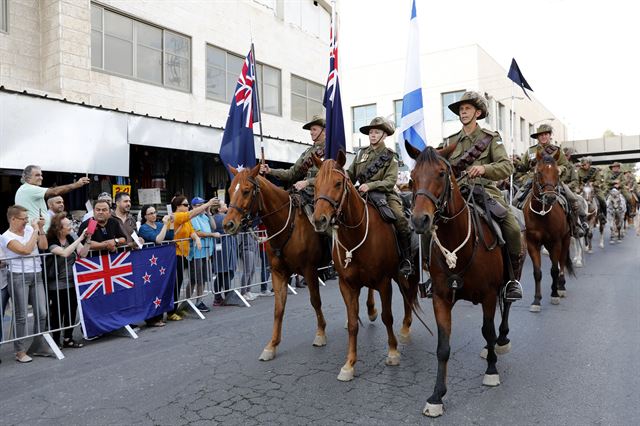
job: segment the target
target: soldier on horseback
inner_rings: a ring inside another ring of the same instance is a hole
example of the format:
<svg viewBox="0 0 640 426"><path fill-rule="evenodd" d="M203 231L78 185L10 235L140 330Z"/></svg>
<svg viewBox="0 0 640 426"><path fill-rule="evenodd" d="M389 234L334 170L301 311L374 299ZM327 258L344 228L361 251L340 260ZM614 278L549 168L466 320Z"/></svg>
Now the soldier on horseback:
<svg viewBox="0 0 640 426"><path fill-rule="evenodd" d="M618 189L622 194L625 197L627 214L630 218L631 217L635 216L635 212L631 211L632 200L631 199L631 195L624 180L624 176L620 169L622 165L618 162L615 162L609 166L610 171L606 179L605 183L609 191L614 188Z"/></svg>
<svg viewBox="0 0 640 426"><path fill-rule="evenodd" d="M316 115L311 121L303 125L303 130L309 130L313 145L306 149L290 169L271 169L266 163L261 165L260 173L272 176L287 184L293 183L293 187L303 196L304 210L308 217L312 216L313 210L314 182L318 169L313 162L312 157L315 153L320 158L324 157L325 139L325 120L322 116Z"/></svg>
<svg viewBox="0 0 640 426"><path fill-rule="evenodd" d="M393 212L396 219L395 224L399 244L401 261L399 268L400 273L406 276L410 275L412 271L411 258L411 230L407 219L404 215L400 197L395 193L394 189L398 176L398 165L394 151L386 147L384 141L386 137L394 134L396 126L382 117L376 117L371 121L370 125L361 127L359 132L369 136L370 145L359 151L347 171L350 179L353 183L359 183L358 189L363 196L370 192L379 192L385 195L388 206Z"/></svg>
<svg viewBox="0 0 640 426"><path fill-rule="evenodd" d="M599 204L599 221L604 224L606 221L606 213L607 209L603 191L604 181L600 169L596 167L592 166L592 158L588 156L586 157L582 157L580 161L580 166L578 170L578 177L579 185L584 186L588 181L592 184L596 198Z"/></svg>
<svg viewBox="0 0 640 426"><path fill-rule="evenodd" d="M449 158L452 166L458 176L466 172L463 181L470 178L473 183L481 185L490 199L496 201L506 209L506 216L499 222L507 248L514 276L506 284L505 298L514 301L522 299L522 288L519 282L524 258L522 254L520 227L517 222L502 194L495 185L496 182L506 178L513 172L513 166L509 159L503 143L498 133L482 128L476 122L488 116L487 100L478 93L469 91L464 93L460 100L449 105L448 108L459 117L463 127L461 131L450 136L444 141L444 147L457 142L456 147Z"/></svg>

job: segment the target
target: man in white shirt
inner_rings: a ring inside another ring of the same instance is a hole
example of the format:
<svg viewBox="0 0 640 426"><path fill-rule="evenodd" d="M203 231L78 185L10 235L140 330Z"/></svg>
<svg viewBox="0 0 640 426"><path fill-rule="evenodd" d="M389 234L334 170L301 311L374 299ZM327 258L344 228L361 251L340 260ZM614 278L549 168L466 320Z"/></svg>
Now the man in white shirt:
<svg viewBox="0 0 640 426"><path fill-rule="evenodd" d="M38 218L42 215L45 221L44 228L45 233L48 229L52 217L44 213L48 210L45 200L51 197L65 194L71 191L82 187L90 182L89 177L83 177L74 183L50 188L42 188L43 175L41 168L35 165L29 165L24 170L22 176L23 185L17 190L15 197L15 204L25 207L27 210L29 219L34 219Z"/></svg>

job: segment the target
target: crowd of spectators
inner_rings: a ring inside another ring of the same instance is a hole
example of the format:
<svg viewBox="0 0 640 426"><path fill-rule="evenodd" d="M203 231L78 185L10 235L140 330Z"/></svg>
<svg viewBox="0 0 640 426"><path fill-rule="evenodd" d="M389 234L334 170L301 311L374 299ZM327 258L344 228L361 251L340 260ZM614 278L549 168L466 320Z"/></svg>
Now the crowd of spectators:
<svg viewBox="0 0 640 426"><path fill-rule="evenodd" d="M246 300L254 300L258 295L273 296L267 285L269 273L263 246L247 234L225 235L221 226L228 208L222 199L213 198L207 201L198 196L188 199L184 194L177 194L171 201L171 210L160 219L155 205L143 205L137 219L131 212L132 204L130 194L117 192L113 201L108 193L101 193L74 232L74 224L66 211L62 195L88 184L90 179L84 177L73 183L52 188L42 188L43 175L40 167L31 165L23 171L22 184L15 195L15 204L6 211L9 227L0 237L0 339L2 343L6 308L12 301L14 349L18 363L32 362L31 355L44 356L54 355L42 337L36 336L27 350L25 339L18 338L29 335L27 324L28 305L32 307L34 319L33 335L50 330L55 343L62 348L83 348L84 342L73 337L78 309L74 280L73 267L78 258L90 256L92 251L115 252L120 249L136 249L145 244L164 244L170 242L175 245L177 260L174 300L181 300L181 292L188 270L188 281L185 285L186 299L195 299L197 309L203 312L211 311L205 302L205 287L214 288L213 306L238 305L240 301L231 289L238 267L240 292ZM188 305L176 303L165 319L177 322L185 317ZM259 258L261 267L260 278L262 282L259 293L250 291ZM161 327L166 325L163 314L145 320L147 326Z"/></svg>

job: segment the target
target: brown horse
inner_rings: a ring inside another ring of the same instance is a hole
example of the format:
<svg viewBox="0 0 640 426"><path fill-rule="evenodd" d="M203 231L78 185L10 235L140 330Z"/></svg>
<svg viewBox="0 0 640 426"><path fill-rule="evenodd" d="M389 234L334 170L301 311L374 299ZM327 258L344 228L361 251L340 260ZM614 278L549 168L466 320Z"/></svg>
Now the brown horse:
<svg viewBox="0 0 640 426"><path fill-rule="evenodd" d="M338 376L338 380L347 381L354 379L354 366L357 360L358 298L361 288L365 286L379 291L382 309L381 317L387 331L389 348L386 365L399 365L400 357L394 332L391 306L392 294L391 280L395 279L399 284L403 295L405 312L403 324L400 332L401 338L408 340L412 318L411 310L413 306L417 306L417 275L413 274L407 279L398 275L398 268L400 259L396 249L397 245L394 228L391 224L384 222L379 213L359 195L343 168L346 160L344 152L340 151L337 161L330 159L321 162L316 156L314 160L319 168L315 183L315 209L313 217L314 226L317 232L325 232L332 227L334 243L332 253L335 267L339 277L339 286L346 306L349 336L349 345L347 359Z"/></svg>
<svg viewBox="0 0 640 426"><path fill-rule="evenodd" d="M324 247L321 235L315 232L302 208L295 206L288 192L274 185L265 178L258 175L259 165L251 169L238 170L228 166L235 176L230 187L230 207L223 223L225 231L231 234L237 233L245 223L250 223L255 217L260 217L266 228L270 240L265 245L272 272L272 283L275 295L274 318L272 338L258 359L265 361L275 358L277 347L281 340L282 324L287 297L287 281L293 273L303 275L308 286L311 304L315 310L317 319L317 329L313 346L326 346L326 336L325 332L326 322L321 309L321 302L318 279L318 268L327 264L330 259L327 251ZM371 296L370 309L375 310Z"/></svg>
<svg viewBox="0 0 640 426"><path fill-rule="evenodd" d="M523 207L526 229L527 249L533 264L533 272L535 283L535 291L534 300L530 308L530 312L540 312L541 290L541 247L544 246L548 250L550 259L552 264L551 269L552 282L551 291L551 304L559 304L560 298L565 296L565 268L571 275L575 276L570 255L570 227L564 210L558 202L559 170L556 161L561 150L557 150L554 156L538 153L536 159L536 165L533 180L533 189L527 198Z"/></svg>
<svg viewBox="0 0 640 426"><path fill-rule="evenodd" d="M487 386L497 386L500 382L496 367L497 355L509 352L511 344L507 336L509 331L508 320L511 302L505 300L499 330L500 334L496 337L494 319L500 293L505 283L507 274L501 249L483 241L482 235L491 240L490 227L474 213L462 195L451 167L447 159L455 148L456 143L438 151L428 146L422 153L409 144L405 144L409 155L417 161L411 175L414 198L412 221L416 232L428 234L434 242L431 246L429 271L431 275L433 294L433 307L438 329L438 342L437 351L438 367L435 387L423 410L423 414L434 418L443 414L443 397L446 393L447 365L450 353L451 313L454 304L460 299L482 304L483 314L482 333L487 345L480 354L488 361L483 383Z"/></svg>

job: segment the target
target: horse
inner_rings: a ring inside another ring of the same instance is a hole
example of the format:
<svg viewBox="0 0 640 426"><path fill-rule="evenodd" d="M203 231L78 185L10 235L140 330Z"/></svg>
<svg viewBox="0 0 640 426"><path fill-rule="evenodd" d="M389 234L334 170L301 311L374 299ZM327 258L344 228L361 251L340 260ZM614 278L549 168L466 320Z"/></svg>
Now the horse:
<svg viewBox="0 0 640 426"><path fill-rule="evenodd" d="M587 233L584 237L588 254L593 252L592 244L593 234L593 229L598 225L600 236L599 247L604 249L604 221L598 219L599 217L599 204L595 196L595 192L591 183L587 181L582 189L581 195L587 204L586 215L586 221L589 229Z"/></svg>
<svg viewBox="0 0 640 426"><path fill-rule="evenodd" d="M349 381L354 378L357 355L358 313L358 296L363 286L377 290L380 295L382 310L381 317L388 335L388 353L385 364L391 366L400 364L400 354L393 328L391 279L394 279L400 287L404 302L404 317L400 335L402 341L409 341L412 318L412 309L417 307L417 274L413 273L407 278L400 276L398 269L400 260L394 227L389 223L384 222L377 210L361 197L344 170L346 159L344 152L340 150L336 160L314 158L314 162L319 169L315 183L315 207L313 217L313 224L316 232L325 232L332 228L333 242L332 254L335 268L338 274L340 290L346 306L349 338L347 358L337 377L339 381Z"/></svg>
<svg viewBox="0 0 640 426"><path fill-rule="evenodd" d="M638 200L634 192L629 188L630 196L629 208L625 215L625 220L624 229L630 228L634 228L636 220L638 216L637 212L638 208Z"/></svg>
<svg viewBox="0 0 640 426"><path fill-rule="evenodd" d="M287 281L293 273L303 275L309 290L310 301L316 313L317 327L313 345L317 347L325 346L327 341L325 332L326 322L322 312L318 281L318 268L327 264L330 260L321 235L315 232L302 208L296 206L293 197L286 191L277 187L259 174L259 164L253 168L240 171L229 166L234 178L230 187L230 201L229 210L223 222L225 233L236 234L244 224L248 223L259 216L267 229L268 241L265 245L272 272L272 283L275 295L274 300L274 319L272 337L258 358L263 361L275 359L277 346L281 343L282 325L287 297ZM368 298L367 305L371 316L376 314L372 294Z"/></svg>
<svg viewBox="0 0 640 426"><path fill-rule="evenodd" d="M530 312L540 312L541 290L541 256L540 252L542 245L548 250L551 263L551 273L552 279L550 304L560 304L560 297L566 296L565 279L565 268L571 275L575 276L570 255L570 227L564 210L558 202L559 170L556 162L561 150L557 150L553 156L537 153L532 189L523 206L526 230L527 249L533 264L533 272L535 283L535 291L534 300L530 307Z"/></svg>
<svg viewBox="0 0 640 426"><path fill-rule="evenodd" d="M496 364L498 354L504 354L510 351L511 343L507 336L509 331L508 321L511 301L504 301L498 337L495 328L494 319L501 292L508 276L502 251L497 245L497 236L488 245L484 237L493 235L485 220L480 220L477 213L463 197L448 159L457 144L453 144L438 151L429 146L421 152L406 142L405 146L410 156L417 161L411 174L413 197L412 220L415 231L420 234L428 234L433 242L431 246L429 271L432 279L433 306L438 332L437 356L438 362L436 382L433 393L427 400L422 414L433 417L441 416L444 410L442 398L446 393L447 365L450 353L451 311L457 300L468 300L475 304L481 303L483 312L482 334L487 344L480 354L488 361L482 385L495 386L501 384Z"/></svg>
<svg viewBox="0 0 640 426"><path fill-rule="evenodd" d="M610 230L610 244L614 244L621 241L624 237L624 220L626 212L626 202L621 192L617 189L613 187L610 191L606 199L607 211L609 219L611 223Z"/></svg>

